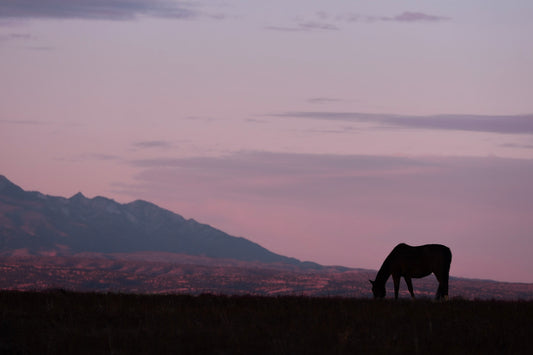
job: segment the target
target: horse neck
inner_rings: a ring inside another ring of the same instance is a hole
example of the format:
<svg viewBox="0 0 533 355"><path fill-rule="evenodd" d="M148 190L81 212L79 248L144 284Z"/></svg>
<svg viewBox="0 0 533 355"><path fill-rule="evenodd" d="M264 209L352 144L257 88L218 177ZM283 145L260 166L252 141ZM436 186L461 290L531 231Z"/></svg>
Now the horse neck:
<svg viewBox="0 0 533 355"><path fill-rule="evenodd" d="M390 262L388 258L387 258L382 265L378 272L376 276L375 283L379 285L383 285L384 286L387 280L391 274L390 267Z"/></svg>

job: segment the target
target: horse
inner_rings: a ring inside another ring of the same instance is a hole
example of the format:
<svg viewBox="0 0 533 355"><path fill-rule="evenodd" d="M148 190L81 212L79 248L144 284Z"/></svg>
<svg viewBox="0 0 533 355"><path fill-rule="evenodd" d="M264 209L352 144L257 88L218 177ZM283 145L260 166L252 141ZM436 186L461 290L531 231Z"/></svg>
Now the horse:
<svg viewBox="0 0 533 355"><path fill-rule="evenodd" d="M386 258L376 276L375 281L369 280L372 285L372 291L375 298L384 298L386 294L385 285L388 278L392 275L394 285L395 299L398 299L398 294L401 277L404 277L409 291L412 298L415 298L411 279L424 277L433 273L436 277L439 283L438 289L436 295L436 300L448 298L448 289L449 273L452 256L450 249L444 245L436 244L430 244L418 246L410 246L402 242L396 246Z"/></svg>

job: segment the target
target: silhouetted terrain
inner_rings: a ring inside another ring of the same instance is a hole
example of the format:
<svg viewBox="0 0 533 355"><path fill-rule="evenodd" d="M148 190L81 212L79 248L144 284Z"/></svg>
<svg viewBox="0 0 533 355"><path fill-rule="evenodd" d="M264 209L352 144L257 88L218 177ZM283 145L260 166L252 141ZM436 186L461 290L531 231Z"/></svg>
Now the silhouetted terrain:
<svg viewBox="0 0 533 355"><path fill-rule="evenodd" d="M248 261L257 261L267 263L283 263L311 267L320 267L314 263L302 263L295 259L276 254L246 239L229 235L208 225L199 223L192 219L186 219L179 215L148 202L139 200L124 205L104 197L87 198L80 193L68 198L50 196L37 192L26 192L0 174L0 254L5 255L71 255L82 252L105 253L129 253L151 251L167 252Z"/></svg>
<svg viewBox="0 0 533 355"><path fill-rule="evenodd" d="M533 302L466 301L458 299L447 302L419 301L377 301L366 299L290 297L227 296L203 295L199 296L74 293L58 291L41 293L0 292L0 353L57 354L313 354L532 354L531 330L533 326Z"/></svg>

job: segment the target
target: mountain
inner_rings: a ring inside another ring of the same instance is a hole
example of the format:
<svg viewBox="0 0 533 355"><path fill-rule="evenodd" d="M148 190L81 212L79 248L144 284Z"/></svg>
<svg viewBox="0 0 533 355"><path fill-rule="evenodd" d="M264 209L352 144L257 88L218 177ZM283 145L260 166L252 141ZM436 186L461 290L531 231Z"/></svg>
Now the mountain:
<svg viewBox="0 0 533 355"><path fill-rule="evenodd" d="M81 253L119 253L158 252L173 253L222 259L230 259L249 262L276 263L314 267L319 265L312 263L303 263L295 259L276 254L247 239L231 236L215 228L181 216L148 202L140 200L125 204L103 197L88 198L79 193L69 198L50 196L37 192L25 191L0 174L0 255L15 255L22 253L26 255L73 255Z"/></svg>

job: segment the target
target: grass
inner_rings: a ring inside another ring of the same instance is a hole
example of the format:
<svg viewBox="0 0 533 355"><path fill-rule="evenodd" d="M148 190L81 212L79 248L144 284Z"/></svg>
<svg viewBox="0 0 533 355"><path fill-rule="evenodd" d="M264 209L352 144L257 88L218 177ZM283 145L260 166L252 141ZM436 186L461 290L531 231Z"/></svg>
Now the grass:
<svg viewBox="0 0 533 355"><path fill-rule="evenodd" d="M149 295L102 293L77 293L58 290L51 292L24 292L0 291L0 353L5 354L143 354L147 353L166 354L323 354L384 353L491 354L533 354L533 302L471 301L456 299L446 302L436 302L428 300L376 301L368 299L338 298L320 298L297 296L273 297L205 295L196 296L180 295Z"/></svg>

